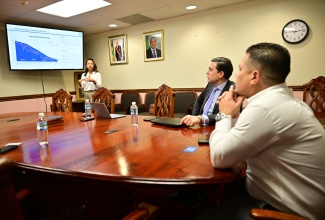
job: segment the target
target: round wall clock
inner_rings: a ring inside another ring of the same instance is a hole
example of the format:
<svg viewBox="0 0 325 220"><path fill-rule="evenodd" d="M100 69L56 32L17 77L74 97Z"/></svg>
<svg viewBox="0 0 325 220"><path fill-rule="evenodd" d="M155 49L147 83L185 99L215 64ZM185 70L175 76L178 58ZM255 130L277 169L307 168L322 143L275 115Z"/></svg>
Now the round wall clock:
<svg viewBox="0 0 325 220"><path fill-rule="evenodd" d="M305 21L297 19L290 21L283 27L282 32L282 36L285 41L289 43L294 44L302 42L307 37L309 30L307 23Z"/></svg>

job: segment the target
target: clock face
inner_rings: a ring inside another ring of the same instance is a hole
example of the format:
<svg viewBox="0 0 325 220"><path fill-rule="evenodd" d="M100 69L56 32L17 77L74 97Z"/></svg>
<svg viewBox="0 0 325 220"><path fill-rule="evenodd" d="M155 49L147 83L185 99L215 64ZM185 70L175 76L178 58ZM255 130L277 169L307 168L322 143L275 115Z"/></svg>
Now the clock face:
<svg viewBox="0 0 325 220"><path fill-rule="evenodd" d="M309 29L307 24L304 21L296 19L289 22L285 25L282 31L282 36L285 41L289 43L298 43L302 41L307 37Z"/></svg>

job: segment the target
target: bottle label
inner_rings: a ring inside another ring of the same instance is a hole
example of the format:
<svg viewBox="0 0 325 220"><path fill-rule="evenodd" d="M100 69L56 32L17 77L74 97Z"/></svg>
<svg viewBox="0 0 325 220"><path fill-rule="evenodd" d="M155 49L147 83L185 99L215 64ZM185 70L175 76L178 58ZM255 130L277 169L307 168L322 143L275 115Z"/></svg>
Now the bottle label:
<svg viewBox="0 0 325 220"><path fill-rule="evenodd" d="M86 104L85 107L86 111L87 110L91 109L91 105L90 104Z"/></svg>
<svg viewBox="0 0 325 220"><path fill-rule="evenodd" d="M48 125L47 122L38 122L37 125L37 130L47 130L48 129Z"/></svg>
<svg viewBox="0 0 325 220"><path fill-rule="evenodd" d="M135 109L130 109L130 115L135 115Z"/></svg>

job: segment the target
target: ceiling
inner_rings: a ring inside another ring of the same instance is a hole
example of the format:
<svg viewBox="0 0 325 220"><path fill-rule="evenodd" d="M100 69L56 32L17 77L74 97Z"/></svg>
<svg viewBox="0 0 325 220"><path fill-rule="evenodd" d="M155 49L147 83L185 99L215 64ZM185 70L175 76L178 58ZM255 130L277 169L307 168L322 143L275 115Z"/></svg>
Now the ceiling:
<svg viewBox="0 0 325 220"><path fill-rule="evenodd" d="M182 16L188 14L193 14L216 8L220 8L237 5L249 2L264 2L268 0L108 0L112 5L68 18L64 18L35 11L38 9L61 0L0 0L1 5L0 10L0 27L4 28L4 23L11 23L31 25L54 28L59 28L79 31L83 31L85 36L122 28L139 25L140 23L156 21ZM186 10L185 7L189 5L196 5L198 9L192 10ZM107 26L113 23L119 25L114 28ZM25 1L28 1L28 4L21 4Z"/></svg>

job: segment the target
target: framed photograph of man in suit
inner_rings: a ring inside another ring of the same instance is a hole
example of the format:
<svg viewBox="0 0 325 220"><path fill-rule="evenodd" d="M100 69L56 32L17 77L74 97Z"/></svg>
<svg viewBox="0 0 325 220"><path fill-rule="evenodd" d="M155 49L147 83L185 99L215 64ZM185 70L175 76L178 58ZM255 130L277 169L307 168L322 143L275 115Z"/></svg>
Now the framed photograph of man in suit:
<svg viewBox="0 0 325 220"><path fill-rule="evenodd" d="M110 63L111 65L120 64L124 64L128 63L128 59L127 42L127 36L126 34L124 35L112 36L108 38L109 40L109 45Z"/></svg>
<svg viewBox="0 0 325 220"><path fill-rule="evenodd" d="M151 61L164 60L164 34L163 30L157 30L155 31L147 32L143 33L144 56L144 61Z"/></svg>

